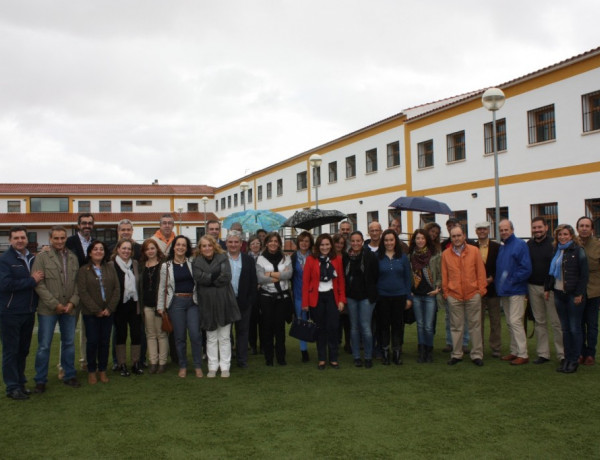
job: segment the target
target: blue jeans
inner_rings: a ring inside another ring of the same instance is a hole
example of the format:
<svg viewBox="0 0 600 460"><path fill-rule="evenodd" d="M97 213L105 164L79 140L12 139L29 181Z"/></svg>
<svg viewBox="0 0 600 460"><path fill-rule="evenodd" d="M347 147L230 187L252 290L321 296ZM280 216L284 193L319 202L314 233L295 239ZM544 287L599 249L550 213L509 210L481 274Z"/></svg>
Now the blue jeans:
<svg viewBox="0 0 600 460"><path fill-rule="evenodd" d="M66 381L76 377L76 372L74 364L75 356L75 345L74 341L75 337L76 316L64 314L56 315L42 315L38 314L38 349L36 354L35 365L36 374L34 378L36 383L47 384L48 369L52 340L57 322L59 323L61 346L61 356L60 358L61 366L65 373L64 380Z"/></svg>
<svg viewBox="0 0 600 460"><path fill-rule="evenodd" d="M94 315L82 315L86 333L87 340L86 349L86 357L88 365L88 372L107 371L109 348L111 333L113 326L113 315L106 317L97 317Z"/></svg>
<svg viewBox="0 0 600 460"><path fill-rule="evenodd" d="M592 297L594 298L584 299L585 303L583 314L583 341L581 354L584 358L588 356L595 357L598 337L598 319L600 303L600 297Z"/></svg>
<svg viewBox="0 0 600 460"><path fill-rule="evenodd" d="M574 295L568 294L555 290L554 295L555 306L561 323L563 337L564 351L565 357L568 362L577 362L581 351L583 342L582 325L582 321L585 304L585 297L580 305L574 303Z"/></svg>
<svg viewBox="0 0 600 460"><path fill-rule="evenodd" d="M180 297L174 296L168 312L173 325L173 330L180 369L187 368L187 361L186 338L188 332L190 338L194 368L199 370L202 366L202 336L200 331L199 310L198 305L194 303L192 297Z"/></svg>
<svg viewBox="0 0 600 460"><path fill-rule="evenodd" d="M360 343L362 338L365 359L372 360L373 344L373 340L371 324L375 303L371 303L368 299L358 300L347 298L347 305L350 318L351 330L351 346L354 359L360 359Z"/></svg>
<svg viewBox="0 0 600 460"><path fill-rule="evenodd" d="M445 316L446 338L446 344L452 346L452 340L450 328L450 315L448 302L444 299L445 311L446 315ZM463 347L467 347L470 339L469 332L467 316L465 314L465 320L463 342Z"/></svg>
<svg viewBox="0 0 600 460"><path fill-rule="evenodd" d="M419 345L424 345L429 347L433 347L434 333L434 324L437 308L435 296L425 296L415 295L413 298L413 308L417 324L418 342Z"/></svg>
<svg viewBox="0 0 600 460"><path fill-rule="evenodd" d="M302 308L302 303L301 298L299 299L295 299L294 304L295 302L295 312L297 317L307 321L308 318L308 312L302 311L301 306ZM299 341L300 343L300 350L302 351L306 351L307 349L307 342L303 341Z"/></svg>
<svg viewBox="0 0 600 460"><path fill-rule="evenodd" d="M26 358L29 352L30 345L35 321L35 313L26 314L4 315L0 315L0 334L2 341L2 374L6 389L7 394L13 391L24 387L27 380L25 376Z"/></svg>

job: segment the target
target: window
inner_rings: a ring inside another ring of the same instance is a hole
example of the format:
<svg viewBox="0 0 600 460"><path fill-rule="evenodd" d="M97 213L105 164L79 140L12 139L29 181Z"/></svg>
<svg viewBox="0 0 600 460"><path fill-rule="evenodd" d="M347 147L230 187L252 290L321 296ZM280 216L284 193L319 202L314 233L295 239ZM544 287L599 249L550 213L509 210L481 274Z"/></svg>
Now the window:
<svg viewBox="0 0 600 460"><path fill-rule="evenodd" d="M307 172L305 171L303 172L297 173L297 191L299 191L307 189Z"/></svg>
<svg viewBox="0 0 600 460"><path fill-rule="evenodd" d="M490 239L496 239L495 230L495 207L493 208L487 208L486 211L487 221L490 222ZM500 207L499 212L500 210L500 220L507 219L509 218L509 212L508 207Z"/></svg>
<svg viewBox="0 0 600 460"><path fill-rule="evenodd" d="M218 212L219 208L219 200L217 199L215 199L215 211ZM188 205L188 212L190 212L189 209L189 202ZM196 212L197 210L197 205L196 207Z"/></svg>
<svg viewBox="0 0 600 460"><path fill-rule="evenodd" d="M277 190L277 196L281 196L283 193L283 179L278 179L276 184Z"/></svg>
<svg viewBox="0 0 600 460"><path fill-rule="evenodd" d="M421 169L434 166L433 147L433 140L427 140L429 141L422 142L418 144L418 168Z"/></svg>
<svg viewBox="0 0 600 460"><path fill-rule="evenodd" d="M398 219L398 220L400 224L400 232L402 232L401 210L395 209L389 209L388 212L388 222L390 227L392 225L391 224L394 219Z"/></svg>
<svg viewBox="0 0 600 460"><path fill-rule="evenodd" d="M261 185L259 185L257 189L257 199L258 201L262 201L263 195L263 186Z"/></svg>
<svg viewBox="0 0 600 460"><path fill-rule="evenodd" d="M600 91L596 91L582 96L583 124L583 132L588 132L598 130L600 130Z"/></svg>
<svg viewBox="0 0 600 460"><path fill-rule="evenodd" d="M447 159L448 163L466 159L465 144L465 131L458 132L447 135Z"/></svg>
<svg viewBox="0 0 600 460"><path fill-rule="evenodd" d="M538 217L542 217L545 221L548 226L548 230L550 235L554 234L554 230L558 224L558 202L552 203L534 204L530 206L531 210L531 218Z"/></svg>
<svg viewBox="0 0 600 460"><path fill-rule="evenodd" d="M81 213L87 213L91 212L91 202L87 200L82 200L78 201L78 212Z"/></svg>
<svg viewBox="0 0 600 460"><path fill-rule="evenodd" d="M556 138L555 127L554 104L533 110L528 112L528 124L529 144L533 144L553 140Z"/></svg>
<svg viewBox="0 0 600 460"><path fill-rule="evenodd" d="M18 200L8 200L7 205L7 212L17 212L17 213L21 212L21 202Z"/></svg>
<svg viewBox="0 0 600 460"><path fill-rule="evenodd" d="M367 223L368 225L373 222L375 221L379 221L379 216L378 211L370 211L368 212L367 213Z"/></svg>
<svg viewBox="0 0 600 460"><path fill-rule="evenodd" d="M245 195L244 191L241 191L240 194L240 203L241 205L245 205L246 204L245 201Z"/></svg>
<svg viewBox="0 0 600 460"><path fill-rule="evenodd" d="M237 207L238 205L238 194L236 193L233 195L234 207Z"/></svg>
<svg viewBox="0 0 600 460"><path fill-rule="evenodd" d="M355 155L347 157L346 158L346 178L352 178L356 176L356 160Z"/></svg>
<svg viewBox="0 0 600 460"><path fill-rule="evenodd" d="M329 183L332 183L337 182L337 161L333 161L335 162L330 162L328 165L328 174L329 180L328 178Z"/></svg>
<svg viewBox="0 0 600 460"><path fill-rule="evenodd" d="M199 210L199 203L197 202L188 202L187 205L187 211L190 212L198 212ZM218 204L219 204L218 200L214 200L216 201L215 206L216 204L216 208L218 211Z"/></svg>
<svg viewBox="0 0 600 460"><path fill-rule="evenodd" d="M31 212L69 212L69 207L68 198L64 197L65 198L30 198L30 206Z"/></svg>
<svg viewBox="0 0 600 460"><path fill-rule="evenodd" d="M457 219L461 225L463 229L465 237L468 238L468 224L467 211L465 210L460 210L458 211L453 211L451 215L451 217L453 217Z"/></svg>
<svg viewBox="0 0 600 460"><path fill-rule="evenodd" d="M387 144L387 168L395 167L400 165L400 148L399 141Z"/></svg>
<svg viewBox="0 0 600 460"><path fill-rule="evenodd" d="M366 151L365 156L366 154L366 172L368 173L377 172L378 168L377 159L377 149L373 149Z"/></svg>
<svg viewBox="0 0 600 460"><path fill-rule="evenodd" d="M143 236L144 240L151 238L159 229L159 228L155 227L157 228L143 228Z"/></svg>
<svg viewBox="0 0 600 460"><path fill-rule="evenodd" d="M272 184L270 181L268 184L267 182L266 191L267 199L271 199L272 197Z"/></svg>
<svg viewBox="0 0 600 460"><path fill-rule="evenodd" d="M435 222L435 214L433 213L421 213L420 216L420 228L423 228L426 224L431 222Z"/></svg>
<svg viewBox="0 0 600 460"><path fill-rule="evenodd" d="M338 224L334 223L331 223L329 229L330 236L331 235L335 235L337 232L338 234Z"/></svg>
<svg viewBox="0 0 600 460"><path fill-rule="evenodd" d="M232 199L231 195L227 197L227 208L231 208L232 200Z"/></svg>
<svg viewBox="0 0 600 460"><path fill-rule="evenodd" d="M111 212L112 208L111 207L111 201L107 200L100 200L99 203L99 211L102 212Z"/></svg>
<svg viewBox="0 0 600 460"><path fill-rule="evenodd" d="M496 145L497 151L503 151L507 149L506 130L506 122L505 118L496 121ZM485 154L489 154L493 153L493 145L492 141L493 135L493 123L492 122L484 124L484 150Z"/></svg>
<svg viewBox="0 0 600 460"><path fill-rule="evenodd" d="M152 206L152 201L150 200L136 200L136 206Z"/></svg>
<svg viewBox="0 0 600 460"><path fill-rule="evenodd" d="M352 229L352 231L355 231L357 228L357 214L355 213L351 213L347 214L347 221L351 223Z"/></svg>
<svg viewBox="0 0 600 460"><path fill-rule="evenodd" d="M252 189L248 189L247 192L247 203L250 204L252 203Z"/></svg>
<svg viewBox="0 0 600 460"><path fill-rule="evenodd" d="M320 166L316 168L313 168L313 187L316 187L321 185L321 173L320 175L321 170Z"/></svg>
<svg viewBox="0 0 600 460"><path fill-rule="evenodd" d="M600 197L595 199L589 199L585 200L585 215L593 220L595 236L600 238Z"/></svg>
<svg viewBox="0 0 600 460"><path fill-rule="evenodd" d="M226 198L224 197L222 198L221 199L221 208L223 211L226 207Z"/></svg>
<svg viewBox="0 0 600 460"><path fill-rule="evenodd" d="M133 208L132 210L133 206L132 201L122 201L121 200L120 205L121 212L132 212Z"/></svg>

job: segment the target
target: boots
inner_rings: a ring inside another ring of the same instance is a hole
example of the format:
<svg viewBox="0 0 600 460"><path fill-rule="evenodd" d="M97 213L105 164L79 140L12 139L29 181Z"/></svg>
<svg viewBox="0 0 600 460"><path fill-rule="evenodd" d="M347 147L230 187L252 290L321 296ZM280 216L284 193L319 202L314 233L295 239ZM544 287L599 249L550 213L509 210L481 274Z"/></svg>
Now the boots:
<svg viewBox="0 0 600 460"><path fill-rule="evenodd" d="M132 368L132 372L136 375L142 375L144 372L142 367L140 363L140 359L141 345L131 345L131 357L133 364Z"/></svg>
<svg viewBox="0 0 600 460"><path fill-rule="evenodd" d="M403 362L401 358L401 351L399 350L394 350L393 353L393 360L394 364L399 365L403 364Z"/></svg>
<svg viewBox="0 0 600 460"><path fill-rule="evenodd" d="M130 374L125 363L126 359L126 344L116 345L116 350L117 360L119 365L118 369L120 373L120 375L127 378Z"/></svg>
<svg viewBox="0 0 600 460"><path fill-rule="evenodd" d="M418 363L425 363L426 361L426 346L424 345L419 344L418 347L418 352L419 354L417 360Z"/></svg>
<svg viewBox="0 0 600 460"><path fill-rule="evenodd" d="M385 365L390 365L390 363L389 350L386 348L382 350L382 364Z"/></svg>
<svg viewBox="0 0 600 460"><path fill-rule="evenodd" d="M433 361L433 356L432 354L433 350L433 346L425 346L425 362L428 363L432 363Z"/></svg>

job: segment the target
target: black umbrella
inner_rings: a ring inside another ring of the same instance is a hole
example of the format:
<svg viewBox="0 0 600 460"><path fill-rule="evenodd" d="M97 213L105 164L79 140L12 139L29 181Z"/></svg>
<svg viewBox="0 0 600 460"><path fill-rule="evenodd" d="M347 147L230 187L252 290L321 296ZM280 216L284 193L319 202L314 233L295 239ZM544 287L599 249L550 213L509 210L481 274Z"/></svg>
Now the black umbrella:
<svg viewBox="0 0 600 460"><path fill-rule="evenodd" d="M348 216L339 211L333 210L309 209L310 210L297 211L280 226L285 227L293 227L308 230L322 225L339 222Z"/></svg>
<svg viewBox="0 0 600 460"><path fill-rule="evenodd" d="M405 210L417 211L448 215L452 213L451 209L445 203L423 196L408 196L404 197L401 197L394 201L390 206L398 209Z"/></svg>

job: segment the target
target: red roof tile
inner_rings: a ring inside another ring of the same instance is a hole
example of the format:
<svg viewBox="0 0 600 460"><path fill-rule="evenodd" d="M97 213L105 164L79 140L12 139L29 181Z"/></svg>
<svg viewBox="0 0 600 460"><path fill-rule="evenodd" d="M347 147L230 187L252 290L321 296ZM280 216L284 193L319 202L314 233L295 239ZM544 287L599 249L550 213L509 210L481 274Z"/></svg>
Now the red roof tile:
<svg viewBox="0 0 600 460"><path fill-rule="evenodd" d="M49 194L54 195L131 195L135 196L146 195L197 195L201 196L205 195L210 196L214 195L214 187L203 185L186 185L132 184L37 184L15 183L0 183L0 194L39 195Z"/></svg>
<svg viewBox="0 0 600 460"><path fill-rule="evenodd" d="M62 225L76 224L78 213L55 213L41 212L39 213L0 213L0 225L42 225L46 226L64 224ZM157 225L164 212L150 212L146 213L134 212L126 212L124 213L93 213L96 225L104 225L109 224L116 225L121 219L130 219L134 224L148 224ZM181 221L187 225L192 224L204 224L204 212L183 212L180 217L178 212L173 212L172 214L176 222ZM207 220L218 219L216 215L212 213L206 213Z"/></svg>

